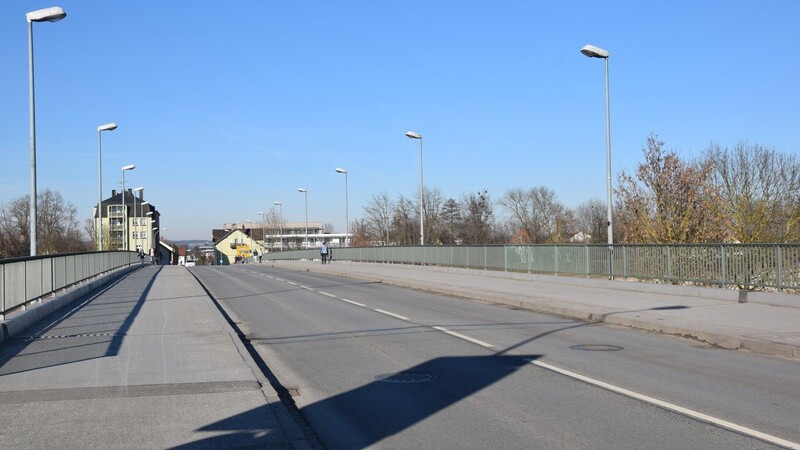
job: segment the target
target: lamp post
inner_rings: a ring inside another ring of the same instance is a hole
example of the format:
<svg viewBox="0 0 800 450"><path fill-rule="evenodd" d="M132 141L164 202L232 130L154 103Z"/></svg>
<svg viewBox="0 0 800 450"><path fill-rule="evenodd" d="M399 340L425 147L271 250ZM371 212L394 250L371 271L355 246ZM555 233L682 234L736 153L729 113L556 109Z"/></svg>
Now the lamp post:
<svg viewBox="0 0 800 450"><path fill-rule="evenodd" d="M608 61L610 53L606 50L592 45L586 45L580 50L584 55L591 58L600 58L605 60L605 83L606 117L606 166L607 188L607 222L608 244L613 244L613 227L612 204L611 156L610 123L609 77Z"/></svg>
<svg viewBox="0 0 800 450"><path fill-rule="evenodd" d="M280 248L281 252L283 249L282 228L283 219L282 210L282 202L276 201L272 202L279 207L280 214L279 218Z"/></svg>
<svg viewBox="0 0 800 450"><path fill-rule="evenodd" d="M307 248L308 244L308 218L307 197L307 190L304 188L298 188L298 192L304 193L305 199L305 243L304 248Z"/></svg>
<svg viewBox="0 0 800 450"><path fill-rule="evenodd" d="M264 248L266 248L266 213L264 212L258 212L258 215L261 216L262 226L262 255L264 251Z"/></svg>
<svg viewBox="0 0 800 450"><path fill-rule="evenodd" d="M142 187L138 187L133 190L134 201L133 206L133 213L134 221L136 226L132 232L137 235L134 239L134 244L138 251L138 245L137 243L139 235L138 230L139 221L136 214L137 211L136 206L136 192L142 192L144 188ZM141 217L141 214L138 216Z"/></svg>
<svg viewBox="0 0 800 450"><path fill-rule="evenodd" d="M345 242L345 246L349 246L349 216L348 193L348 182L347 178L348 170L341 168L336 168L335 171L345 175L345 203L346 225Z"/></svg>
<svg viewBox="0 0 800 450"><path fill-rule="evenodd" d="M123 250L128 250L127 224L127 214L125 204L125 173L126 171L135 169L135 165L128 165L122 167L122 204L123 228Z"/></svg>
<svg viewBox="0 0 800 450"><path fill-rule="evenodd" d="M144 210L144 206L149 205L149 201L145 201L140 204L140 221L141 229L139 234L142 245L141 246L143 252L146 247L147 249L148 241L147 236L150 234L147 231L146 224L152 215L152 211L148 211L145 215Z"/></svg>
<svg viewBox="0 0 800 450"><path fill-rule="evenodd" d="M30 195L29 201L30 227L30 256L37 256L37 191L36 168L36 142L35 109L34 70L33 45L33 22L56 22L67 16L62 8L58 7L50 7L26 13L26 18L28 25L29 82L30 126Z"/></svg>
<svg viewBox="0 0 800 450"><path fill-rule="evenodd" d="M422 147L422 135L413 131L409 131L404 134L409 138L419 140L420 148L420 169L419 186L420 208L420 244L424 246L424 207L423 184L423 170Z"/></svg>
<svg viewBox="0 0 800 450"><path fill-rule="evenodd" d="M98 138L98 210L97 208L98 216L97 237L98 247L98 251L103 251L102 242L102 155L101 133L104 131L112 131L117 128L117 124L113 122L98 126L97 130Z"/></svg>

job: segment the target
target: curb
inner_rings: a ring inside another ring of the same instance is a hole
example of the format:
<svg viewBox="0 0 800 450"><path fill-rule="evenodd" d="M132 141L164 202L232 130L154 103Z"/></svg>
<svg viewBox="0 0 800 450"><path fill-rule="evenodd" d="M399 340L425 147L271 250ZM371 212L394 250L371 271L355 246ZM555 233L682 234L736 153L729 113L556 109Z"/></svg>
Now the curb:
<svg viewBox="0 0 800 450"><path fill-rule="evenodd" d="M515 299L496 292L483 292L461 291L412 282L402 279L348 272L329 268L323 269L304 266L280 265L278 267L294 270L316 272L383 283L394 286L488 302L496 303L592 323L604 323L695 339L717 347L734 350L745 349L756 353L791 358L800 358L800 347L796 346L716 333L701 331L612 315L616 310L603 311L601 306L592 310L572 308L557 305L547 302L558 302L557 299L542 298L537 301ZM598 281L606 283L613 283L606 280L588 280L593 284ZM681 294L669 289L672 295L691 295L687 293ZM616 286L595 285L597 287L609 289ZM553 283L549 280L538 278L538 282ZM586 282L574 283L586 287ZM557 284L569 284L562 281ZM784 294L772 294L788 297ZM722 300L727 300L727 298L716 298ZM674 286L662 286L670 288ZM710 298L706 295L701 297ZM507 277L514 279L518 277Z"/></svg>

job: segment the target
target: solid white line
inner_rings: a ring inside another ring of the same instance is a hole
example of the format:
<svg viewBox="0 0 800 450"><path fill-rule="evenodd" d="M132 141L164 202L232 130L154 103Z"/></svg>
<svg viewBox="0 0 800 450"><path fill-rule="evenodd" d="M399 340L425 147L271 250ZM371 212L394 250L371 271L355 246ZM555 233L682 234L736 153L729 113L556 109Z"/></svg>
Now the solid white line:
<svg viewBox="0 0 800 450"><path fill-rule="evenodd" d="M493 348L493 345L470 337L456 332L451 331L443 327L437 326L432 327L439 331L441 331L447 334L467 341L482 346L486 348Z"/></svg>
<svg viewBox="0 0 800 450"><path fill-rule="evenodd" d="M800 443L796 443L749 428L735 424L731 422L696 411L673 404L604 382L539 361L535 360L530 362L534 365L607 390L666 409L674 412L728 429L742 434L751 436L764 441L792 449L800 449Z"/></svg>
<svg viewBox="0 0 800 450"><path fill-rule="evenodd" d="M338 299L340 300L360 307L366 307L366 305L361 303L346 299L342 298Z"/></svg>
<svg viewBox="0 0 800 450"><path fill-rule="evenodd" d="M334 295L329 293L327 293L323 291L316 291L319 293L326 296L333 298L338 298Z"/></svg>
<svg viewBox="0 0 800 450"><path fill-rule="evenodd" d="M286 281L288 284L296 286L300 286L296 283L291 281Z"/></svg>
<svg viewBox="0 0 800 450"><path fill-rule="evenodd" d="M387 311L379 309L373 309L374 311L387 315L406 321L409 321L410 319L406 317Z"/></svg>

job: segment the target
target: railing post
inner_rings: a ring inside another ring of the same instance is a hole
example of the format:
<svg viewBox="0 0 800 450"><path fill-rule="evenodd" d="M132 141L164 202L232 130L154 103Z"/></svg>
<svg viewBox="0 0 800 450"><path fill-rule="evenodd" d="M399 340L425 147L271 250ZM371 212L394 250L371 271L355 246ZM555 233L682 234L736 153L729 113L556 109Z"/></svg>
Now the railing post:
<svg viewBox="0 0 800 450"><path fill-rule="evenodd" d="M782 292L782 250L779 244L775 246L776 260L776 274L777 288L779 292Z"/></svg>
<svg viewBox="0 0 800 450"><path fill-rule="evenodd" d="M673 248L669 245L666 246L667 254L667 279L671 282L673 281L672 266L672 254L671 249Z"/></svg>
<svg viewBox="0 0 800 450"><path fill-rule="evenodd" d="M533 249L531 245L527 245L526 248L527 253L528 273L531 274L532 272Z"/></svg>
<svg viewBox="0 0 800 450"><path fill-rule="evenodd" d="M559 275L559 258L558 247L559 246L555 245L553 247L554 251L553 256L554 254L554 271L555 275Z"/></svg>
<svg viewBox="0 0 800 450"><path fill-rule="evenodd" d="M585 267L586 277L590 279L590 247L587 245L584 246L585 260Z"/></svg>
<svg viewBox="0 0 800 450"><path fill-rule="evenodd" d="M727 263L726 248L724 244L720 245L721 263L721 288L726 288L726 283Z"/></svg>

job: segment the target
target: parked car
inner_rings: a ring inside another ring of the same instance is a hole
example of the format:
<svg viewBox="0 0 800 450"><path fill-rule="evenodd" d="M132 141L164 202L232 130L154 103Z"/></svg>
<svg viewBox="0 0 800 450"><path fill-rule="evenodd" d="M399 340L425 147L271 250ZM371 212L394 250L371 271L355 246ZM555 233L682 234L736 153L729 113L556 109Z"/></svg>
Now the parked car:
<svg viewBox="0 0 800 450"><path fill-rule="evenodd" d="M186 267L194 267L195 265L195 260L192 258L187 258L185 264Z"/></svg>

